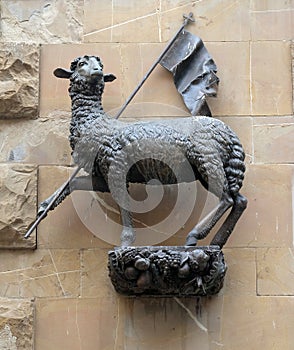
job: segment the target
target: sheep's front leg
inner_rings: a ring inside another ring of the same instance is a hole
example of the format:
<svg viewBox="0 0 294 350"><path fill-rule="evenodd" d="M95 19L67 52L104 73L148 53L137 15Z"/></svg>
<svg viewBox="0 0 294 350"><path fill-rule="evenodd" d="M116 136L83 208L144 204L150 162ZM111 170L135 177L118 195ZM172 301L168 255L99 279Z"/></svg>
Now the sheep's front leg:
<svg viewBox="0 0 294 350"><path fill-rule="evenodd" d="M133 225L132 214L127 210L123 208L120 208L122 222L123 228L121 235L121 246L131 246L132 244L135 240L135 233Z"/></svg>
<svg viewBox="0 0 294 350"><path fill-rule="evenodd" d="M41 202L41 203L38 209L37 216L37 217L41 216L51 202L58 193L60 193L59 195L54 202L50 209L50 210L54 210L71 192L71 189L69 185L67 185L61 194L61 188L64 186L62 186L55 191L52 195L45 200Z"/></svg>
<svg viewBox="0 0 294 350"><path fill-rule="evenodd" d="M61 192L62 186L49 197L40 204L37 214L37 218L44 212L55 196L59 193L61 194L56 198L50 210L55 209L63 200L75 190L94 191L105 192L109 192L109 189L103 177L99 176L95 177L87 176L81 176L72 179L70 183L64 188L63 192Z"/></svg>

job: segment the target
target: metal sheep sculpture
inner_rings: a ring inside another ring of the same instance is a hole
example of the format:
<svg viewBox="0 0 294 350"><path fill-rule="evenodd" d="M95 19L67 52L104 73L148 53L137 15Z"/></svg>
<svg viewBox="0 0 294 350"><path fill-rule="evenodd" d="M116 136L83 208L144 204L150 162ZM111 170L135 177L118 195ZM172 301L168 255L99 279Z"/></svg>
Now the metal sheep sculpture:
<svg viewBox="0 0 294 350"><path fill-rule="evenodd" d="M115 75L103 73L103 66L99 57L86 55L75 59L71 64L70 69L57 68L53 74L59 78L66 78L70 80L69 92L72 102L72 115L69 140L75 164L84 169L90 175L74 178L51 208L52 210L68 195L75 190L93 190L111 193L120 207L122 221L121 246L131 246L135 239L131 210L128 204L128 184L133 183L147 183L152 179L157 179L163 184L172 184L199 180L204 187L220 199L217 208L195 227L188 235L186 241L186 246L195 246L199 239L205 238L222 216L231 208L230 213L210 243L221 247L225 244L247 204L246 198L240 194L245 170L244 159L245 155L239 140L235 133L220 120L203 116L171 119L165 120L129 123L119 121L109 116L104 112L101 100L105 84L114 80ZM40 204L39 214L43 212L52 198L52 196Z"/></svg>

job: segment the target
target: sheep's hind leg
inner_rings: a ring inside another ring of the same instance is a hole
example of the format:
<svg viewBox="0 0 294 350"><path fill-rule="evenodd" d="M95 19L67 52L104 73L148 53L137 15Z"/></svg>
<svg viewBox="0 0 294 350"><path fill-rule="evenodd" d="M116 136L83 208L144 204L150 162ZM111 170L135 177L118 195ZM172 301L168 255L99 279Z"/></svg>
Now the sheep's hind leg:
<svg viewBox="0 0 294 350"><path fill-rule="evenodd" d="M234 199L234 203L231 211L229 215L214 237L211 242L211 245L217 245L221 247L222 248L225 243L226 243L236 224L239 219L246 208L247 206L247 199L239 193Z"/></svg>
<svg viewBox="0 0 294 350"><path fill-rule="evenodd" d="M227 194L225 194L222 198L216 209L212 211L212 212L196 225L196 226L188 235L186 241L186 245L189 246L195 246L197 243L197 241L205 238L211 230L225 213L233 204L234 202L232 198Z"/></svg>

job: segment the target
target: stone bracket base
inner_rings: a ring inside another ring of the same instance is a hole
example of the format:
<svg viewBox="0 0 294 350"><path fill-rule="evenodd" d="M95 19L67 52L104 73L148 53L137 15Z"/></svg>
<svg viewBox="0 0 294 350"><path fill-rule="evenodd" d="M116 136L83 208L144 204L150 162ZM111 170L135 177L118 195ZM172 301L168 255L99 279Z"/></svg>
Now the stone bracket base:
<svg viewBox="0 0 294 350"><path fill-rule="evenodd" d="M117 247L113 250L109 252L109 260L108 265L110 278L115 289L119 293L127 295L174 296L200 296L213 295L219 292L222 287L226 270L226 266L223 253L218 246L193 247L185 246L143 246L141 247Z"/></svg>

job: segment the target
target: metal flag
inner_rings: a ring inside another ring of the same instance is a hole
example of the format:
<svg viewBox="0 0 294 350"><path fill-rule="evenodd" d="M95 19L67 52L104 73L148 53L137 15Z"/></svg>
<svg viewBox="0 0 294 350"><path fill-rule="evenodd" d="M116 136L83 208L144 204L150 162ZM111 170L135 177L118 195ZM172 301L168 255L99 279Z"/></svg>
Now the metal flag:
<svg viewBox="0 0 294 350"><path fill-rule="evenodd" d="M193 116L202 115L211 116L211 113L206 101L206 96L216 96L219 79L216 75L217 70L217 66L205 47L201 39L187 31L183 30L177 37L172 46L161 60L160 64L165 68L172 72L174 78L174 82L177 89L182 96L185 104Z"/></svg>

